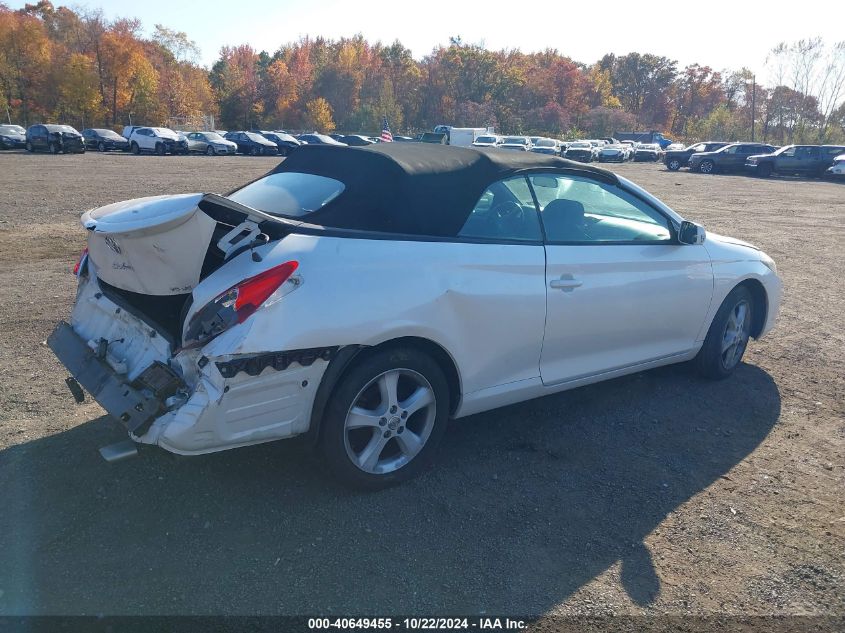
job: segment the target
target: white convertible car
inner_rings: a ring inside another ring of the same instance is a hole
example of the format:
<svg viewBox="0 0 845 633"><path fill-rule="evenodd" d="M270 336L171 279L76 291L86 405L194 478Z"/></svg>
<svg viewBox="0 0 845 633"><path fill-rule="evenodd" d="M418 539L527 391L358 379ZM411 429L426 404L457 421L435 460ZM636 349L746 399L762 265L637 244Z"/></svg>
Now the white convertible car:
<svg viewBox="0 0 845 633"><path fill-rule="evenodd" d="M727 377L739 363L750 337L760 337L773 326L782 294L774 261L749 243L706 233L633 183L608 172L551 156L399 143L362 148L303 146L270 173L224 197L212 194L158 196L113 204L83 214L89 247L77 265L78 293L70 321L58 324L48 343L73 376L67 382L77 400L85 398L82 387L129 430L131 451L115 446L101 450L108 459L130 454L136 443L153 444L178 454L200 454L306 434L344 482L373 489L410 478L431 460L448 420L657 366L692 360L705 377Z"/></svg>

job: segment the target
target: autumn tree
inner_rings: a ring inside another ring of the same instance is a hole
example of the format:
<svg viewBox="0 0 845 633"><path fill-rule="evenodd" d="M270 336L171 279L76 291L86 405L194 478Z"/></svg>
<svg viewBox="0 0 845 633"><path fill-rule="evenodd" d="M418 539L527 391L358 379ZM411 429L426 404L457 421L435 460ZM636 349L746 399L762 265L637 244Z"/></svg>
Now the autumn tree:
<svg viewBox="0 0 845 633"><path fill-rule="evenodd" d="M305 107L306 115L305 121L308 126L321 133L327 134L333 132L335 128L331 106L324 98L321 97L308 102Z"/></svg>

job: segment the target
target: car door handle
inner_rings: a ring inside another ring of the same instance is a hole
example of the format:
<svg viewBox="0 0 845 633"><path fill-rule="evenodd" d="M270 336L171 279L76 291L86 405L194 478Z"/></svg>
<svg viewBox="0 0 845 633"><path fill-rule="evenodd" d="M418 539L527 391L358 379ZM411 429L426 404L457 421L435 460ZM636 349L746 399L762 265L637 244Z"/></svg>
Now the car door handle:
<svg viewBox="0 0 845 633"><path fill-rule="evenodd" d="M581 286L583 282L570 277L568 278L562 277L559 279L554 279L549 282L550 288L559 289L566 291L570 291Z"/></svg>

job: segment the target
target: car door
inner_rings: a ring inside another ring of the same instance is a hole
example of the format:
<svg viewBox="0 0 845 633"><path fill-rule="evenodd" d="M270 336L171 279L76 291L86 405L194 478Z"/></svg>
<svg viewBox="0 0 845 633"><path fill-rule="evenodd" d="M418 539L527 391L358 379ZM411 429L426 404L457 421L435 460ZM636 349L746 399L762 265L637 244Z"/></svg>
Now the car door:
<svg viewBox="0 0 845 633"><path fill-rule="evenodd" d="M804 147L799 147L796 153L796 166L795 171L799 173L806 174L814 173L818 171L820 158L819 146L806 146Z"/></svg>
<svg viewBox="0 0 845 633"><path fill-rule="evenodd" d="M539 205L546 245L547 317L540 366L543 384L553 385L682 354L695 348L712 298L713 276L709 255L703 245L683 245L677 241L672 221L646 201L619 186L579 175L539 174L530 178Z"/></svg>
<svg viewBox="0 0 845 633"><path fill-rule="evenodd" d="M733 147L726 151L725 161L720 166L727 170L735 170L743 168L747 158L756 153L763 153L762 147L748 144L741 144Z"/></svg>
<svg viewBox="0 0 845 633"><path fill-rule="evenodd" d="M47 128L42 125L38 125L33 130L33 135L32 144L35 149L47 149L48 145L48 137Z"/></svg>
<svg viewBox="0 0 845 633"><path fill-rule="evenodd" d="M459 243L441 245L455 255L450 267L450 290L443 298L441 310L443 314L455 314L454 330L472 357L464 369L463 384L465 401L473 400L472 392L479 394L502 385L515 385L521 381L536 381L546 319L545 254L537 209L527 180L523 175L501 180L489 186L483 193L457 236ZM432 274L438 274L439 266L432 264Z"/></svg>
<svg viewBox="0 0 845 633"><path fill-rule="evenodd" d="M791 173L796 171L798 162L796 158L796 154L799 149L797 146L793 146L782 151L773 159L772 166L775 171L779 173Z"/></svg>

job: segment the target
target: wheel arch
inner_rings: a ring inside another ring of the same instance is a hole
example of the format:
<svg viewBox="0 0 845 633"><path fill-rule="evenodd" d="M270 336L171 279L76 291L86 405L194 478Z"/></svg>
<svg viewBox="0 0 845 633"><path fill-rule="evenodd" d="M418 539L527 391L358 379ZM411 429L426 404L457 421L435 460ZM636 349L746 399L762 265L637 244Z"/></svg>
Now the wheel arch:
<svg viewBox="0 0 845 633"><path fill-rule="evenodd" d="M449 352L439 344L429 339L417 336L404 336L390 339L372 346L356 345L348 345L341 348L329 364L324 374L315 396L311 414L309 428L306 433L307 441L310 446L316 446L319 440L323 416L329 399L344 376L349 370L366 357L386 349L401 347L410 347L428 355L436 362L443 372L449 388L449 409L450 415L455 413L460 405L461 395L461 383L457 365Z"/></svg>
<svg viewBox="0 0 845 633"><path fill-rule="evenodd" d="M752 325L751 334L755 339L759 337L764 329L768 314L769 305L767 293L764 286L760 281L754 278L747 278L734 287L745 287L751 293L754 303L752 313Z"/></svg>

